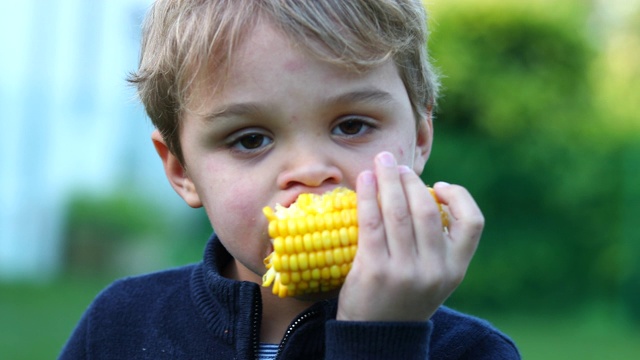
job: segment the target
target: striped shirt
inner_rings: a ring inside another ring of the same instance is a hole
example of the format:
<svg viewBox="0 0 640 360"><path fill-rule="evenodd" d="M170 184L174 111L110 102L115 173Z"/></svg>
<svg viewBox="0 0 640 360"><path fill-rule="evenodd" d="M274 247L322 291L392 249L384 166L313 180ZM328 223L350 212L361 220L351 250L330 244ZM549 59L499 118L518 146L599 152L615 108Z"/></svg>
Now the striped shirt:
<svg viewBox="0 0 640 360"><path fill-rule="evenodd" d="M277 344L264 343L260 343L259 345L257 357L258 360L271 360L275 359L277 354L279 345Z"/></svg>

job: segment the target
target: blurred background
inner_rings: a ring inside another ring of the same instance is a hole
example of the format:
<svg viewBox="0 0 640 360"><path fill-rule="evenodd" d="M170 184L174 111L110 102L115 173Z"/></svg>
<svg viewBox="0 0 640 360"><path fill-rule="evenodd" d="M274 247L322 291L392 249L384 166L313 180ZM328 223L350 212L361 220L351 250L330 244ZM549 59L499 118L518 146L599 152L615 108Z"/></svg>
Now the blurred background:
<svg viewBox="0 0 640 360"><path fill-rule="evenodd" d="M485 212L486 229L465 281L446 304L488 319L515 339L526 359L631 359L640 354L640 196L640 0L429 0L432 56L443 75L443 94L436 113L434 147L424 178L427 183L443 180L467 186ZM85 309L98 292L114 279L198 261L211 229L202 210L189 209L169 186L149 138L152 127L125 78L137 65L141 20L151 0L29 0L0 3L0 123L3 129L0 133L0 359L54 359Z"/></svg>

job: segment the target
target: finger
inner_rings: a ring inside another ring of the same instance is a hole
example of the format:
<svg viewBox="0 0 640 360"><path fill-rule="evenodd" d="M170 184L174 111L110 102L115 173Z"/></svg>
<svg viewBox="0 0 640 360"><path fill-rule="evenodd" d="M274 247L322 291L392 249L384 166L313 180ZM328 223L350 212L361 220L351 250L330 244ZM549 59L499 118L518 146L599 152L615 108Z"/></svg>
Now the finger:
<svg viewBox="0 0 640 360"><path fill-rule="evenodd" d="M372 171L367 170L359 174L357 181L357 199L359 238L358 254L362 253L362 257L369 257L369 254L388 254L382 218L377 198L377 188L375 176Z"/></svg>
<svg viewBox="0 0 640 360"><path fill-rule="evenodd" d="M464 187L442 183L435 183L434 188L439 199L447 206L449 213L449 235L454 256L456 256L456 260L462 263L468 263L475 252L484 227L484 217L481 211L471 195Z"/></svg>
<svg viewBox="0 0 640 360"><path fill-rule="evenodd" d="M415 253L415 245L414 234L411 216L407 202L398 167L395 159L391 153L387 152L381 152L375 159L375 168L383 222L387 240L387 246L391 255L404 256L408 256Z"/></svg>
<svg viewBox="0 0 640 360"><path fill-rule="evenodd" d="M442 230L441 215L437 204L434 198L431 194L428 188L415 172L408 168L402 172L402 179L413 221L414 232L416 237L416 244L417 252L422 256L439 256L444 252L445 246Z"/></svg>

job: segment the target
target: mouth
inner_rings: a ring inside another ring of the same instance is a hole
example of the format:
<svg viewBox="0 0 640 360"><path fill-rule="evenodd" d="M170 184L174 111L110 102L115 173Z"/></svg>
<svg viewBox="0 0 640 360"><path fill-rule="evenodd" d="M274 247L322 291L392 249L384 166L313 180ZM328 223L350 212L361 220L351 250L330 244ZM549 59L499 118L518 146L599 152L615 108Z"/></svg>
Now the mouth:
<svg viewBox="0 0 640 360"><path fill-rule="evenodd" d="M288 195L283 202L277 204L278 207L288 208L297 201L300 195L305 194L311 194L322 195L333 190L338 186L331 187L326 187L306 188L293 192Z"/></svg>
<svg viewBox="0 0 640 360"><path fill-rule="evenodd" d="M280 203L277 204L276 207L281 207L288 208L298 200L299 196L306 192L297 192L295 193L289 194L284 202Z"/></svg>
<svg viewBox="0 0 640 360"><path fill-rule="evenodd" d="M270 206L269 209L272 214L277 217L282 216L283 213L288 213L291 211L296 211L294 204L298 201L299 197L304 194L309 194L322 195L333 190L338 186L334 186L332 187L301 188L286 194L283 202L277 202L274 206ZM265 261L274 251L274 239L269 234L269 230L265 228L266 237L269 239L269 243L266 248ZM287 209L287 211L282 211L283 209Z"/></svg>
<svg viewBox="0 0 640 360"><path fill-rule="evenodd" d="M269 246L267 246L266 251L263 257L265 263L266 265L267 260L272 253L274 252L273 241L274 240L270 240Z"/></svg>

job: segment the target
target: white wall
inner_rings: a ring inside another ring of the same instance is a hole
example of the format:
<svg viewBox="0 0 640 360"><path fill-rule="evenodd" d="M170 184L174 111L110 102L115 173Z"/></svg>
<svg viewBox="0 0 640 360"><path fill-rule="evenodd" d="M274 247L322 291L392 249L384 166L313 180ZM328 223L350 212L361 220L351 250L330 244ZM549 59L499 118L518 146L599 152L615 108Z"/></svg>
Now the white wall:
<svg viewBox="0 0 640 360"><path fill-rule="evenodd" d="M72 191L82 188L97 192L108 191L123 182L129 182L143 191L160 194L172 202L179 201L162 175L160 162L153 150L149 137L152 127L134 93L124 80L128 72L135 70L138 58L140 23L151 0L22 0L18 1L2 1L0 5L0 141L0 279L41 279L55 274L60 267L62 243L61 230L65 202Z"/></svg>

